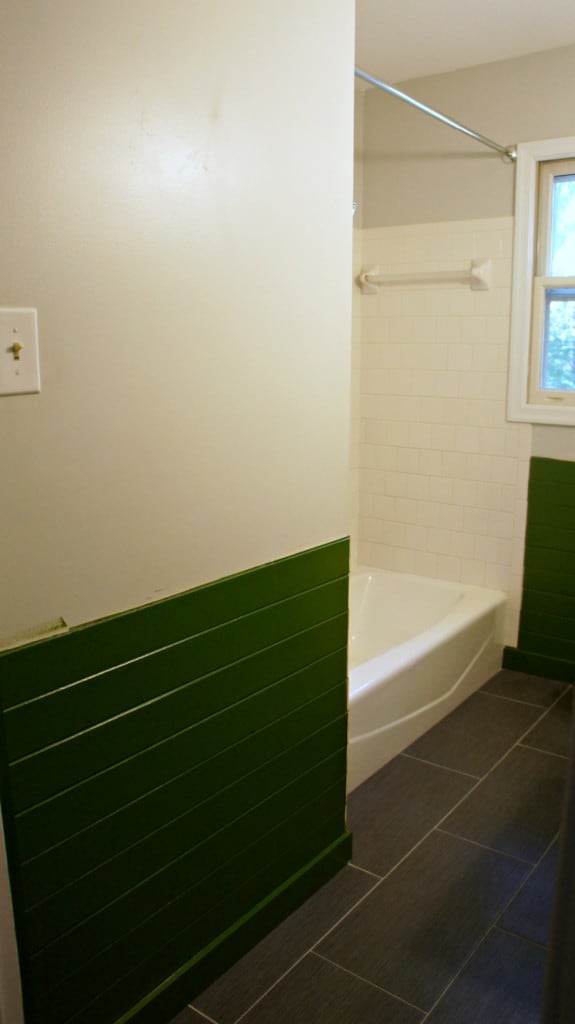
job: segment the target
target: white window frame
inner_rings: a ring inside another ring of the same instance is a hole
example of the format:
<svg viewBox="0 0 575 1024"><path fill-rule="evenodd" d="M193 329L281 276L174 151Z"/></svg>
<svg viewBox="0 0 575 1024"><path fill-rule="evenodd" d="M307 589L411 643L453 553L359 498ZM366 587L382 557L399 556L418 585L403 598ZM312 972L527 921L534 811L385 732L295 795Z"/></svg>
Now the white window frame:
<svg viewBox="0 0 575 1024"><path fill-rule="evenodd" d="M538 220L537 202L538 194L539 163L575 157L575 137L521 143L517 148L514 242L514 259L511 304L511 322L507 418L512 421L561 425L575 425L575 404L557 401L558 392L550 392L547 398L536 401L530 400L529 386L532 345L532 324L534 312L534 284L536 276L536 259Z"/></svg>

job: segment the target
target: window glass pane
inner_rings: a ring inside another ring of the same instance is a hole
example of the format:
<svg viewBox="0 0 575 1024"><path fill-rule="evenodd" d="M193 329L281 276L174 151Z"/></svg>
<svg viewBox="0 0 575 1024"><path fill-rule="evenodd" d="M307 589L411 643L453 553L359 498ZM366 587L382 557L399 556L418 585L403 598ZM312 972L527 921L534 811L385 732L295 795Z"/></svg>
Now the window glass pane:
<svg viewBox="0 0 575 1024"><path fill-rule="evenodd" d="M571 276L575 274L575 174L555 176L553 180L552 223L550 258L550 266L549 271L551 276Z"/></svg>
<svg viewBox="0 0 575 1024"><path fill-rule="evenodd" d="M575 289L546 289L545 312L545 334L543 344L543 354L541 380L541 388L549 390L564 390L575 391Z"/></svg>

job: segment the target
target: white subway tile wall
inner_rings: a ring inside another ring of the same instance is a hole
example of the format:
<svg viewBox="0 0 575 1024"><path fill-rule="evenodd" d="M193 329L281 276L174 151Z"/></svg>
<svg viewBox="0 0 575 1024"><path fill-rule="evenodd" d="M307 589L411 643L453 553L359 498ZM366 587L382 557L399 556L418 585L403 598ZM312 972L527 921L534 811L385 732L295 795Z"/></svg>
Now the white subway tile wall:
<svg viewBox="0 0 575 1024"><path fill-rule="evenodd" d="M358 563L502 589L510 595L504 642L516 644L521 594L528 472L531 446L531 426L505 421L509 330L513 219L508 217L485 220L355 230L355 274L361 266L377 265L383 274L462 269L473 259L485 257L492 261L491 289L476 292L461 284L428 284L380 286L378 295L361 295L356 285L353 347L354 425L352 429L352 555Z"/></svg>

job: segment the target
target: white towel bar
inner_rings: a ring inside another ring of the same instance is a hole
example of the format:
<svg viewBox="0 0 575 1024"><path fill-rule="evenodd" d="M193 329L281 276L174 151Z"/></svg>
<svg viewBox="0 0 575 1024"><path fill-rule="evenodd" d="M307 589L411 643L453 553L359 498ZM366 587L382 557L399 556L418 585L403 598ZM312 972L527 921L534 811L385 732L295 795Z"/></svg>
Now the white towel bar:
<svg viewBox="0 0 575 1024"><path fill-rule="evenodd" d="M410 285L440 283L458 283L466 285L473 290L488 290L490 286L491 270L491 261L487 259L472 260L469 269L391 274L381 274L377 266L366 267L359 275L358 282L363 294L377 294L379 286L400 285Z"/></svg>

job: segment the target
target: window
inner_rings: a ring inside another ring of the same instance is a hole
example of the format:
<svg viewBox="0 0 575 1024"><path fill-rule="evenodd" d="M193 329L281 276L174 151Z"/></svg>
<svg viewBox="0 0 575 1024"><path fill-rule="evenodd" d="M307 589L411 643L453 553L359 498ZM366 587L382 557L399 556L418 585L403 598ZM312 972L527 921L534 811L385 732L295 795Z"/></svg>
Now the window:
<svg viewBox="0 0 575 1024"><path fill-rule="evenodd" d="M575 138L519 145L517 166L515 238L511 342L508 401L508 415L510 420L525 420L536 423L575 424Z"/></svg>

